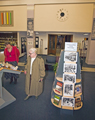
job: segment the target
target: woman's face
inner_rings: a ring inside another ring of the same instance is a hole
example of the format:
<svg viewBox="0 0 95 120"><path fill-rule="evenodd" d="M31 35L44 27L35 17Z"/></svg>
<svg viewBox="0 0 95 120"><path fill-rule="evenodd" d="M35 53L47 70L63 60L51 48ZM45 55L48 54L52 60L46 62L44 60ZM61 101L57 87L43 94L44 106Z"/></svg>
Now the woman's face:
<svg viewBox="0 0 95 120"><path fill-rule="evenodd" d="M5 46L7 47L5 48L10 49L11 47L11 45L9 44Z"/></svg>

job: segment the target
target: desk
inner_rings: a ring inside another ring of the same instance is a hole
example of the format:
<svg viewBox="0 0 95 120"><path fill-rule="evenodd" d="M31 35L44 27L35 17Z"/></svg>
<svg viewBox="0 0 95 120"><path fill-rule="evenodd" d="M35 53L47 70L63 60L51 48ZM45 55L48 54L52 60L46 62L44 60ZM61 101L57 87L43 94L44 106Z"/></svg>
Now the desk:
<svg viewBox="0 0 95 120"><path fill-rule="evenodd" d="M0 68L0 109L1 109L6 106L15 101L17 99L11 95L3 86L2 88L2 78L3 72L7 72L12 73L19 74L22 72L18 70L14 70L7 68L2 68L4 67Z"/></svg>

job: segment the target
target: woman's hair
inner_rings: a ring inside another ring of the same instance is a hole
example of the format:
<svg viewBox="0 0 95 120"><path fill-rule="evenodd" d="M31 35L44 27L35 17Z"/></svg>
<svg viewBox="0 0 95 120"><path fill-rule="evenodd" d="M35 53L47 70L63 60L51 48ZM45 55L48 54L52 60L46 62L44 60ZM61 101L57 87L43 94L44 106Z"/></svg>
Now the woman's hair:
<svg viewBox="0 0 95 120"><path fill-rule="evenodd" d="M33 54L34 52L37 53L37 49L35 48L31 48L30 47L29 52L31 51Z"/></svg>
<svg viewBox="0 0 95 120"><path fill-rule="evenodd" d="M7 41L6 43L5 41L5 46L9 44L11 45L9 41Z"/></svg>

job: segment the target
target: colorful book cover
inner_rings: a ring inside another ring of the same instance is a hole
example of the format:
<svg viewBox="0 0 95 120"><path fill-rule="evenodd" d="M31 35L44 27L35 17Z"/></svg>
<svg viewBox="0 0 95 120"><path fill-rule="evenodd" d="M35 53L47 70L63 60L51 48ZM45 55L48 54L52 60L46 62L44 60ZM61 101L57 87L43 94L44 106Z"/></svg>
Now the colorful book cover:
<svg viewBox="0 0 95 120"><path fill-rule="evenodd" d="M81 97L79 96L75 98L75 108L76 108L81 106Z"/></svg>
<svg viewBox="0 0 95 120"><path fill-rule="evenodd" d="M55 95L54 98L54 102L57 106L58 104L59 106L60 96Z"/></svg>
<svg viewBox="0 0 95 120"><path fill-rule="evenodd" d="M75 94L77 94L82 93L82 89L81 84L77 84L79 85L75 85Z"/></svg>
<svg viewBox="0 0 95 120"><path fill-rule="evenodd" d="M75 108L82 106L81 105L81 101L76 103L75 104Z"/></svg>
<svg viewBox="0 0 95 120"><path fill-rule="evenodd" d="M60 82L57 82L55 90L56 91L59 93L62 91L62 86L64 85Z"/></svg>

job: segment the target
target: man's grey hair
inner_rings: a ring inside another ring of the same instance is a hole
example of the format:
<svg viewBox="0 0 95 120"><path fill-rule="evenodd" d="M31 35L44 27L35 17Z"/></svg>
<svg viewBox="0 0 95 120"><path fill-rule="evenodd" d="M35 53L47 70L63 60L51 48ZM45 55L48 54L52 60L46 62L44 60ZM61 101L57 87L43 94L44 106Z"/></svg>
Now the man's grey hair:
<svg viewBox="0 0 95 120"><path fill-rule="evenodd" d="M37 49L35 48L31 48L30 47L29 52L35 53L33 52L37 53Z"/></svg>

